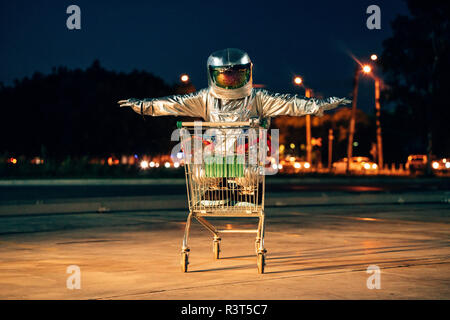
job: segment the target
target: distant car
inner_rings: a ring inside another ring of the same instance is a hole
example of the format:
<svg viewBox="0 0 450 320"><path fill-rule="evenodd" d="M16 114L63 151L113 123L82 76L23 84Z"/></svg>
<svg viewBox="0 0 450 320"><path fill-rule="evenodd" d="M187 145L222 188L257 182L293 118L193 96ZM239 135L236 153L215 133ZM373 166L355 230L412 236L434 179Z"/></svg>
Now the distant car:
<svg viewBox="0 0 450 320"><path fill-rule="evenodd" d="M296 157L290 156L292 157L287 157L283 160L280 161L279 169L284 173L290 174L294 173L307 172L311 171L311 164Z"/></svg>
<svg viewBox="0 0 450 320"><path fill-rule="evenodd" d="M442 159L433 161L432 164L432 168L434 171L441 172L449 172L450 170L450 159L444 158Z"/></svg>
<svg viewBox="0 0 450 320"><path fill-rule="evenodd" d="M367 157L362 157L358 156L356 157L352 157L350 163L350 168L349 168L351 172L366 174L376 173L378 169L378 165L372 161ZM335 173L345 173L347 170L347 157L333 163L333 169Z"/></svg>
<svg viewBox="0 0 450 320"><path fill-rule="evenodd" d="M420 171L422 171L422 172L426 170L427 162L427 156L425 155L411 155L409 156L405 166L406 170L408 170L412 173Z"/></svg>

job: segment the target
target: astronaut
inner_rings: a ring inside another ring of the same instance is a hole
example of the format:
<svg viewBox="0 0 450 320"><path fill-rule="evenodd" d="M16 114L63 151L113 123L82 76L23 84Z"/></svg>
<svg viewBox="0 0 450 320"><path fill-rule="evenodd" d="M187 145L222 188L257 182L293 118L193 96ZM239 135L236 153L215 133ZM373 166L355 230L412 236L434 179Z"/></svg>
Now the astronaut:
<svg viewBox="0 0 450 320"><path fill-rule="evenodd" d="M287 94L271 93L266 90L254 89L252 83L252 63L247 53L238 49L229 48L212 53L207 60L207 70L209 87L189 94L139 100L135 98L118 101L121 107L130 107L136 112L142 115L159 116L189 116L203 119L208 122L228 122L247 121L255 118L261 120L283 115L293 116L312 115L322 115L325 110L333 109L342 104L347 104L351 101L344 98L331 97L324 100L320 99L300 97L295 94ZM242 194L246 189L247 184L251 182L254 174L247 170L245 177L233 180L242 188L238 193ZM228 141L222 141L225 147L215 143L215 151L219 154L229 146L234 145ZM210 183L219 184L227 184L226 179L215 180ZM258 196L250 195L254 201L261 202L261 192ZM206 192L212 199L219 198L210 192ZM240 196L231 194L230 198L236 199ZM224 152L233 152L232 148ZM249 193L245 195L248 202ZM198 180L203 176L199 174Z"/></svg>
<svg viewBox="0 0 450 320"><path fill-rule="evenodd" d="M140 100L132 98L118 101L121 107L131 107L134 111L143 115L158 116L184 116L199 117L209 122L226 122L247 121L251 118L267 119L283 115L293 116L312 115L322 115L325 110L333 109L340 105L347 104L351 101L344 98L331 97L326 99L307 98L292 94L271 93L263 89L254 89L252 83L252 63L247 53L238 49L229 48L212 53L207 60L207 70L209 87L190 94Z"/></svg>

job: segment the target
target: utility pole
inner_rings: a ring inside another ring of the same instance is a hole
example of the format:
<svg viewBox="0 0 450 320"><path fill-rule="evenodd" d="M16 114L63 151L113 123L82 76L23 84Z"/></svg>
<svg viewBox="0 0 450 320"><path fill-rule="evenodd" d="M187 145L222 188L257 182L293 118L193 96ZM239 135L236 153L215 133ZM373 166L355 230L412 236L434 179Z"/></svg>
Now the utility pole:
<svg viewBox="0 0 450 320"><path fill-rule="evenodd" d="M331 170L332 162L332 156L333 142L334 138L333 133L333 129L329 129L328 140L328 169Z"/></svg>
<svg viewBox="0 0 450 320"><path fill-rule="evenodd" d="M380 104L380 79L377 77L375 77L375 97L376 119L376 124L377 146L377 152L378 168L382 169L383 167L383 157L382 136L380 118L381 109Z"/></svg>
<svg viewBox="0 0 450 320"><path fill-rule="evenodd" d="M349 174L350 172L350 164L352 156L353 147L353 143L355 128L356 109L357 105L358 86L360 70L359 69L359 65L357 65L354 75L353 91L351 117L349 127L349 133L347 153L347 164L346 173Z"/></svg>
<svg viewBox="0 0 450 320"><path fill-rule="evenodd" d="M306 152L307 154L306 161L311 164L311 154L312 150L311 141L311 115L307 114L309 115L306 115ZM311 98L311 89L307 88L305 88L305 97L310 98Z"/></svg>

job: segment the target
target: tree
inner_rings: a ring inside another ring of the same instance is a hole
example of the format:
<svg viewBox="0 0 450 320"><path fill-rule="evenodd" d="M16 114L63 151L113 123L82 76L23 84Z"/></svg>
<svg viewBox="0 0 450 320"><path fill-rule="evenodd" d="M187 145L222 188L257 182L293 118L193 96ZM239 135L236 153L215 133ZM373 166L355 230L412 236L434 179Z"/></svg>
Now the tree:
<svg viewBox="0 0 450 320"><path fill-rule="evenodd" d="M124 154L142 153L151 154L166 153L170 151L170 133L175 127L176 119L167 117L149 118L145 121L129 108L120 108L117 104L118 100L132 97L139 98L159 97L174 93L174 88L166 84L163 80L143 71L135 71L128 73L117 73L103 69L97 60L86 70L57 67L48 75L36 73L30 78L15 81L13 86L0 86L0 96L2 117L0 119L0 153L9 153L17 155L36 156L45 154L53 158L64 158L68 156L102 156L114 154Z"/></svg>
<svg viewBox="0 0 450 320"><path fill-rule="evenodd" d="M449 127L447 123L450 115L448 87L450 88L449 78L450 66L450 3L446 1L428 1L408 0L407 3L412 16L398 16L392 23L393 35L382 43L384 48L380 61L388 88L384 93L385 101L396 104L396 110L384 124L385 145L386 149L402 149L407 153L433 153L440 156L449 156L450 150Z"/></svg>

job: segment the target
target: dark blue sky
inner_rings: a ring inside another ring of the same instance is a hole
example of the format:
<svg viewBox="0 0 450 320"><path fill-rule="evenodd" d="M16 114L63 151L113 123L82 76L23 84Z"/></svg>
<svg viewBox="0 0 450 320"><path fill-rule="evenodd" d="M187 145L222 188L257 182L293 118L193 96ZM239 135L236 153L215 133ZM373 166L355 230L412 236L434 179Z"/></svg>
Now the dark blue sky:
<svg viewBox="0 0 450 320"><path fill-rule="evenodd" d="M236 47L247 51L254 62L254 82L264 84L268 89L283 92L293 92L292 77L296 74L302 75L306 84L324 95L348 96L351 92L354 61L349 57L350 52L359 57L367 57L373 52L380 54L383 40L391 35L390 22L398 14L408 14L405 2L401 0L381 1L352 0L340 1L172 1L81 1L77 0L65 1L2 1L0 9L1 38L2 48L0 52L0 81L10 85L14 79L32 75L36 71L48 73L53 66L87 67L97 58L106 69L121 71L143 69L153 73L172 83L176 81L181 73L188 73L197 88L207 86L205 61L212 51L228 47ZM373 110L373 82L362 79L358 106L367 111ZM66 9L71 3L81 7L81 30L67 30L66 25ZM376 3L381 9L381 30L370 30L366 28L366 7Z"/></svg>

